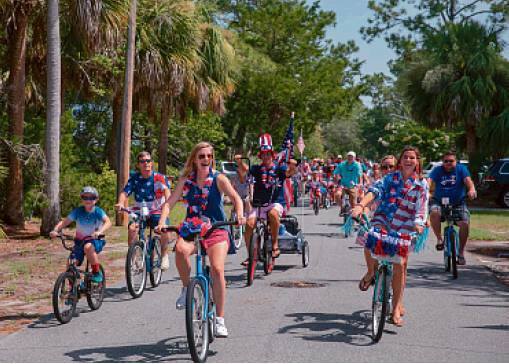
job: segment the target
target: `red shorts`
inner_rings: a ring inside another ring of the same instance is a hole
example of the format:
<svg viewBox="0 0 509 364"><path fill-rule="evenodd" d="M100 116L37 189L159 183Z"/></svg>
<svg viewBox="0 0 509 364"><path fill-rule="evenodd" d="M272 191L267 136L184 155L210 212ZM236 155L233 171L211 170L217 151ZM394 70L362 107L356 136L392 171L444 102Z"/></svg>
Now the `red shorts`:
<svg viewBox="0 0 509 364"><path fill-rule="evenodd" d="M203 240L202 243L203 248L206 250L216 244L223 242L227 242L227 247L229 244L229 236L228 231L221 229L215 229L208 238Z"/></svg>

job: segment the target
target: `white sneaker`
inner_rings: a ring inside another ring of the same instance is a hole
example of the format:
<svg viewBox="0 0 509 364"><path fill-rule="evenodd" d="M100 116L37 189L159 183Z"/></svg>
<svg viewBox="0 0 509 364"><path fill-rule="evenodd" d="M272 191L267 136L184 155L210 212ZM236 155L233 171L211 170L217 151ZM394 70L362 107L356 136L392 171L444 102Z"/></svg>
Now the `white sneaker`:
<svg viewBox="0 0 509 364"><path fill-rule="evenodd" d="M216 317L216 319L215 336L219 338L224 338L228 337L228 331L225 325L225 322L223 317Z"/></svg>
<svg viewBox="0 0 509 364"><path fill-rule="evenodd" d="M169 259L168 254L164 254L166 255L163 255L161 265L161 270L163 271L167 271L169 268Z"/></svg>
<svg viewBox="0 0 509 364"><path fill-rule="evenodd" d="M188 287L183 287L181 291L181 293L176 302L176 308L177 310L181 310L185 309L186 304L187 288Z"/></svg>

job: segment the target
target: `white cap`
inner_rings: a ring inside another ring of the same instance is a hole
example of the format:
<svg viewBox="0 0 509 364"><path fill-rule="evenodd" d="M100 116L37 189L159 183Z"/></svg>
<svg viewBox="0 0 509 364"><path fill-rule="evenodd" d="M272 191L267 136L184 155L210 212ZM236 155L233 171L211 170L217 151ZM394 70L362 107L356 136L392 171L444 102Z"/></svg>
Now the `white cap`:
<svg viewBox="0 0 509 364"><path fill-rule="evenodd" d="M352 151L349 151L347 154L347 156L353 156L355 158L356 157L356 153Z"/></svg>
<svg viewBox="0 0 509 364"><path fill-rule="evenodd" d="M342 159L343 158L341 154L337 155L338 160L339 159Z"/></svg>

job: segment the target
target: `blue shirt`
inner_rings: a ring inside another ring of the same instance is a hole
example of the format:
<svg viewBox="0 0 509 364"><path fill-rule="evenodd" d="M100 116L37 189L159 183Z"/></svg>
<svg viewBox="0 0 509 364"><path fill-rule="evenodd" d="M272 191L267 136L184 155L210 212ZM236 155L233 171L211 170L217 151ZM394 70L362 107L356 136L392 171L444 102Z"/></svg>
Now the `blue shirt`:
<svg viewBox="0 0 509 364"><path fill-rule="evenodd" d="M137 204L146 203L151 211L151 213L160 213L160 209L165 200L164 195L164 191L170 188L167 180L165 176L156 172L152 172L148 178L144 178L138 171L130 176L128 181L123 190L128 196L134 193L134 197Z"/></svg>
<svg viewBox="0 0 509 364"><path fill-rule="evenodd" d="M90 236L96 231L102 227L103 223L103 219L107 216L105 212L99 206L94 206L91 212L87 212L84 206L79 206L81 207L76 208L69 214L67 218L72 221L76 223L76 239L81 240L86 237Z"/></svg>
<svg viewBox="0 0 509 364"><path fill-rule="evenodd" d="M433 198L438 200L440 202L442 197L448 197L451 204L458 204L465 196L465 186L464 179L471 176L467 167L458 163L454 169L450 172L446 172L443 166L437 166L430 172L429 178L435 182L435 189Z"/></svg>
<svg viewBox="0 0 509 364"><path fill-rule="evenodd" d="M355 161L348 165L348 161L344 161L336 167L334 171L334 175L341 175L341 186L351 188L359 184L360 182L360 178L362 175L362 169L361 164Z"/></svg>

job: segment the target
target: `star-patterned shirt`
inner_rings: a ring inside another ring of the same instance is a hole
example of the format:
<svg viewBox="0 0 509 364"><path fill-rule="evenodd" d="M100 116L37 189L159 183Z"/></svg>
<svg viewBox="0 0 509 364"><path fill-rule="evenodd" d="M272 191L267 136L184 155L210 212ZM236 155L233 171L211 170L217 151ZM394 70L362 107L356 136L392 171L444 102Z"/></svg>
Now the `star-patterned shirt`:
<svg viewBox="0 0 509 364"><path fill-rule="evenodd" d="M164 175L156 172L152 172L151 176L147 178L142 177L141 173L137 172L131 175L123 191L129 196L134 193L134 196L137 206L141 206L144 203L148 205L151 214L160 214L162 205L165 201L165 190L170 188L169 183Z"/></svg>

